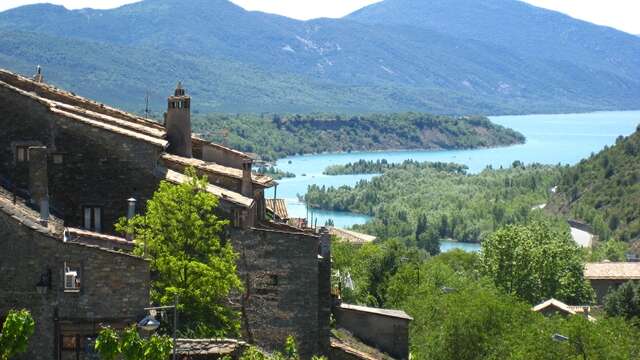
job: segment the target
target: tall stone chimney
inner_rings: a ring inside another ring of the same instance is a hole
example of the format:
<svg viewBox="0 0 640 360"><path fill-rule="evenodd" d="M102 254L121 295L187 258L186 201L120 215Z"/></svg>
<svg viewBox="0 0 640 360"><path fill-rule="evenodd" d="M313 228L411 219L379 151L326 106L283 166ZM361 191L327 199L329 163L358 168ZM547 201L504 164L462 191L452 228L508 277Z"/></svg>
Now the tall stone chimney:
<svg viewBox="0 0 640 360"><path fill-rule="evenodd" d="M190 115L190 105L191 99L187 95L180 82L177 85L174 95L168 98L168 109L165 115L165 124L169 145L168 152L172 154L190 158L192 157L192 142L191 137L192 133Z"/></svg>
<svg viewBox="0 0 640 360"><path fill-rule="evenodd" d="M29 189L31 197L31 202L40 208L40 219L43 225L47 225L49 218L49 203L48 180L47 163L48 165L48 153L46 147L39 146L37 147L29 147L28 151L29 155Z"/></svg>
<svg viewBox="0 0 640 360"><path fill-rule="evenodd" d="M242 164L242 178L241 191L242 195L248 197L253 198L254 194L253 194L252 171L252 160L244 160Z"/></svg>

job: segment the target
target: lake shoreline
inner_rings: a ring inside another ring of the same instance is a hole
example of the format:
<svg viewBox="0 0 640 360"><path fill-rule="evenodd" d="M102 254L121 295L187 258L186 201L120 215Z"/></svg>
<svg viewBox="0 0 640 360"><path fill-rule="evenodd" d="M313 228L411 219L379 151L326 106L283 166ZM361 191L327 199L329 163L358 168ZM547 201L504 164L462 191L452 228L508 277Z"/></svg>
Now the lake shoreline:
<svg viewBox="0 0 640 360"><path fill-rule="evenodd" d="M304 195L311 184L328 187L353 186L362 180L368 180L379 174L329 176L321 174L329 165L343 165L363 159L367 161L375 161L384 158L390 163L400 163L405 160L410 159L421 162L432 162L455 163L469 166L469 174L478 173L488 166L495 168L510 167L514 160L518 160L526 164L538 163L552 165L558 164L571 165L615 142L617 136L632 134L640 122L640 111L622 111L556 115L552 114L517 116L502 116L489 118L494 123L514 130L526 136L526 143L471 150L403 149L313 154L286 157L278 160L278 168L295 173L298 177L279 181L277 196L287 201L290 216L304 218L307 213L306 205L298 202L296 194ZM337 212L308 209L318 220L318 224L324 224L326 220L332 219L337 227L349 228L353 225L366 223L370 217L347 212ZM272 190L265 196L273 196ZM300 177L303 172L306 176Z"/></svg>

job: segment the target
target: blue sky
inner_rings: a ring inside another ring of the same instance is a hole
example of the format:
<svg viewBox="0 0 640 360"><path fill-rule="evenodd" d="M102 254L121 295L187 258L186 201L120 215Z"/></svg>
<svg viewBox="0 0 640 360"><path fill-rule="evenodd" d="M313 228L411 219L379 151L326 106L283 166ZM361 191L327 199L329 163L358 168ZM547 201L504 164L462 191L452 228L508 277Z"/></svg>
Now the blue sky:
<svg viewBox="0 0 640 360"><path fill-rule="evenodd" d="M617 28L621 30L640 35L640 0L523 0L535 5L563 12L571 16L588 21ZM379 0L231 0L249 10L257 10L279 14L299 19L307 19L321 17L340 17ZM86 7L99 8L112 8L128 3L135 2L135 0L48 0L48 2L64 5L68 8L73 9ZM43 0L3 0L0 4L0 11L26 4L41 2Z"/></svg>

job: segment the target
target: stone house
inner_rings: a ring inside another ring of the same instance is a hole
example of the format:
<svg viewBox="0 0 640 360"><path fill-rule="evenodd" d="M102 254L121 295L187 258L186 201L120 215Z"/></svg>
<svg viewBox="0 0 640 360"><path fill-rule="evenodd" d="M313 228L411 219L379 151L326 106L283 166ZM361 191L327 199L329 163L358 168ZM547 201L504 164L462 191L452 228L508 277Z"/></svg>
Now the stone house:
<svg viewBox="0 0 640 360"><path fill-rule="evenodd" d="M168 99L164 125L75 95L44 83L41 75L30 79L0 69L0 182L16 193L21 193L38 203L46 201L48 209L69 227L68 236L82 237L82 231L94 234L83 238L84 242L124 250L132 246L116 238L113 223L131 211L128 199L135 198L141 212L161 181L180 183L186 180L183 170L190 166L209 180L208 191L220 198L219 215L230 220L231 225L223 237L230 239L239 255L238 270L245 284L245 292L236 302L242 317L242 328L246 339L268 349L280 348L289 334L296 337L303 357L329 348L329 323L331 307L330 286L330 247L328 234L294 227L271 221L264 194L265 190L276 184L272 179L252 172L253 159L245 154L191 135L190 118L191 100L180 83ZM29 190L29 149L34 147L45 148L49 193L46 199Z"/></svg>
<svg viewBox="0 0 640 360"><path fill-rule="evenodd" d="M603 304L605 296L611 291L628 281L640 280L640 262L602 262L598 263L585 263L584 276L590 283L596 294L596 300L597 304Z"/></svg>
<svg viewBox="0 0 640 360"><path fill-rule="evenodd" d="M0 187L0 320L9 310L24 308L30 310L35 320L36 327L27 352L20 359L87 359L93 348L93 342L100 328L107 325L119 330L136 322L145 316L144 308L149 305L149 262L141 258L84 242L85 237L98 236L88 231L70 238L61 219L46 216L48 212ZM30 152L33 159L37 158L34 152Z"/></svg>

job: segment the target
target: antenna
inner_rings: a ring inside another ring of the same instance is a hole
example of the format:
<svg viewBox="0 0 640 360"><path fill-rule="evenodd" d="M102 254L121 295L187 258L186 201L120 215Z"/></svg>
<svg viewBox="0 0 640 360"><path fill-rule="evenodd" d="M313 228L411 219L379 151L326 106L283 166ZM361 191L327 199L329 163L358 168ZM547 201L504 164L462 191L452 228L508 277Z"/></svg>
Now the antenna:
<svg viewBox="0 0 640 360"><path fill-rule="evenodd" d="M145 97L145 118L148 119L149 117L149 93L147 90Z"/></svg>

